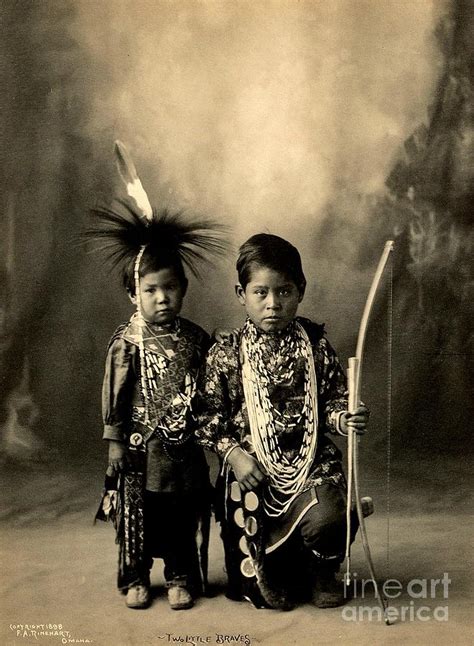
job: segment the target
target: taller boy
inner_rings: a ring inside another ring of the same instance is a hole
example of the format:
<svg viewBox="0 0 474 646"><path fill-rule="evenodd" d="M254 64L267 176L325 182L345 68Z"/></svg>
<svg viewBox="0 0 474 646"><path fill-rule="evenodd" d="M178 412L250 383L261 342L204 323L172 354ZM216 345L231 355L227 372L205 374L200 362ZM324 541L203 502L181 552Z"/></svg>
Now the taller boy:
<svg viewBox="0 0 474 646"><path fill-rule="evenodd" d="M236 290L239 301L246 308L247 319L238 336L238 344L214 345L209 352L201 385L202 393L198 439L201 445L216 452L222 461L220 516L229 582L228 596L238 599L246 597L259 607L289 608L311 591L313 602L320 607L336 606L343 602L342 589L336 584L335 573L344 557L346 489L339 450L329 438L330 434L346 435L349 424L360 434L365 431L369 411L361 405L352 415L347 412L347 396L345 376L334 351L325 337L323 326L295 316L304 295L306 283L298 250L281 237L259 233L240 247L237 268L239 281Z"/></svg>

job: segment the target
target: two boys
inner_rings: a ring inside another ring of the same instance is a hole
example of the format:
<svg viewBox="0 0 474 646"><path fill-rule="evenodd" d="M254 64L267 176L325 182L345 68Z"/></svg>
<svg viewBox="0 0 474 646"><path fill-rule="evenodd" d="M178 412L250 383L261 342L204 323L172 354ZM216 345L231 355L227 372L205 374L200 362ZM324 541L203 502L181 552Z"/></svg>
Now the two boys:
<svg viewBox="0 0 474 646"><path fill-rule="evenodd" d="M200 580L195 536L200 520L208 517L210 484L202 447L217 453L223 466L218 484L217 514L221 523L229 585L228 596L235 599L248 598L255 606L287 609L310 596L319 608L340 605L344 600L335 576L344 554L346 491L340 453L328 436L332 434L346 435L349 426L361 434L367 426L367 410L361 406L352 415L348 413L345 377L335 353L325 337L323 327L295 316L307 286L298 251L284 239L264 233L252 237L239 249L237 296L248 316L236 339L213 344L200 371L208 341L203 329L178 317L187 285L183 262L193 270L193 260L223 249L215 228L203 222L187 223L181 218L125 206L125 211L95 210L98 221L94 236L107 239L109 257L120 259L125 286L138 311L126 325L118 328L109 346L103 392L104 436L109 442L109 475L117 477L118 492L115 518L120 549L119 587L127 594L127 606L141 609L149 604L149 573L153 556L163 556L170 604L173 609L189 609ZM197 424L195 395L199 378ZM138 206L136 190L128 190ZM294 573L307 573L307 581Z"/></svg>

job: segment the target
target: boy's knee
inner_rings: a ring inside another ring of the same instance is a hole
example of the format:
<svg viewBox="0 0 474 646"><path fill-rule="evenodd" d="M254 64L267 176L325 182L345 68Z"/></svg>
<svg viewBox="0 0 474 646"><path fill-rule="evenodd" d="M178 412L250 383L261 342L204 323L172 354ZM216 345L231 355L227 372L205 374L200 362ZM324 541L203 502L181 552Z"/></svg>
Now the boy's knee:
<svg viewBox="0 0 474 646"><path fill-rule="evenodd" d="M306 546L312 549L314 545L322 541L326 542L330 538L332 540L340 534L342 537L345 533L346 522L344 514L333 513L306 518L304 523L301 524L301 535Z"/></svg>
<svg viewBox="0 0 474 646"><path fill-rule="evenodd" d="M318 498L319 502L307 511L300 523L300 531L305 546L311 549L316 549L327 546L343 544L345 540L346 518L345 502L342 494L336 487L332 487L328 486L318 488Z"/></svg>

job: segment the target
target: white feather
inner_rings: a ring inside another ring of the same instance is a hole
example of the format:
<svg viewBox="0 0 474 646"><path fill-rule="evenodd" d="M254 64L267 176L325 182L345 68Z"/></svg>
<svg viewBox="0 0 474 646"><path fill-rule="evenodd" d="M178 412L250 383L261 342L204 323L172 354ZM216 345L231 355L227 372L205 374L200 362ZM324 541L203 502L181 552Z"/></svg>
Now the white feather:
<svg viewBox="0 0 474 646"><path fill-rule="evenodd" d="M121 141L117 140L115 144L116 162L119 173L125 185L127 193L136 203L139 210L147 220L151 220L153 216L153 210L146 192L138 176L135 166L127 149Z"/></svg>
<svg viewBox="0 0 474 646"><path fill-rule="evenodd" d="M145 217L149 220L151 220L153 215L153 210L151 206L147 195L145 191L139 178L137 178L134 182L130 182L126 184L127 193L130 197L134 199L138 207L143 213Z"/></svg>

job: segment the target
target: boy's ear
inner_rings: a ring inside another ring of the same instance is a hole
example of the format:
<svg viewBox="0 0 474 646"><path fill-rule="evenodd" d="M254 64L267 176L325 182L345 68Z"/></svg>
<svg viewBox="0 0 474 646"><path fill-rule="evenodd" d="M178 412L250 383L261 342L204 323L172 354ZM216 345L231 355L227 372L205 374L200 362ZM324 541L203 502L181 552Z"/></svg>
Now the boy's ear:
<svg viewBox="0 0 474 646"><path fill-rule="evenodd" d="M133 293L129 290L127 290L127 294L131 302L135 305L137 304L137 302L136 295L132 294Z"/></svg>
<svg viewBox="0 0 474 646"><path fill-rule="evenodd" d="M245 305L246 304L245 291L243 287L242 287L240 283L239 283L235 285L235 292L239 301L241 305Z"/></svg>
<svg viewBox="0 0 474 646"><path fill-rule="evenodd" d="M298 302L301 303L304 297L306 286L306 282L303 283L299 285L299 298Z"/></svg>

